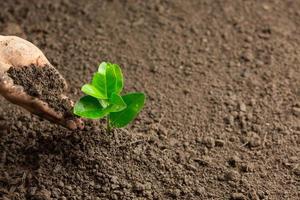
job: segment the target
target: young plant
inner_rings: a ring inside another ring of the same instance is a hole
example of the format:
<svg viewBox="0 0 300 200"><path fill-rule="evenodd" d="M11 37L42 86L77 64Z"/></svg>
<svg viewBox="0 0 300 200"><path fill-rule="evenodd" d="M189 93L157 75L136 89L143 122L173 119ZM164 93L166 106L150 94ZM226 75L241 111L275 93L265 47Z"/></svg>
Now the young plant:
<svg viewBox="0 0 300 200"><path fill-rule="evenodd" d="M93 75L92 82L89 84L85 84L81 89L86 95L81 98L74 106L74 114L84 118L93 119L107 118L107 131L109 132L113 127L119 128L123 127L129 124L133 120L142 109L144 105L145 101L145 97L144 93L129 93L125 95L121 95L124 83L123 77L121 69L117 64L113 64L108 62L102 62L99 66L98 72Z"/></svg>

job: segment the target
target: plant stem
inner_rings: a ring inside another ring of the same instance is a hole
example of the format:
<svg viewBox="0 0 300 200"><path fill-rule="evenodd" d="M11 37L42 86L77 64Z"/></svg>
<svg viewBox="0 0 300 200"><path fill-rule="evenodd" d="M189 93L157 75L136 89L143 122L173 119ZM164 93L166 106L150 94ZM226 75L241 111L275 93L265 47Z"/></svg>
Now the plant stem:
<svg viewBox="0 0 300 200"><path fill-rule="evenodd" d="M106 119L107 127L107 133L110 133L111 129L110 124L109 114L106 118L107 120Z"/></svg>

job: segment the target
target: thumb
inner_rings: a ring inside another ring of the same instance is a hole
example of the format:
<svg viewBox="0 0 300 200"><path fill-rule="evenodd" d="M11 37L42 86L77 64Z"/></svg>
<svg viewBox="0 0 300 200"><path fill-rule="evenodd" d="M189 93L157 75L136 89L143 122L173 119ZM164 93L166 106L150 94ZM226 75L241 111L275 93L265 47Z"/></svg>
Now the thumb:
<svg viewBox="0 0 300 200"><path fill-rule="evenodd" d="M7 64L4 62L0 60L0 76L2 76L7 70L8 72L8 70L11 66L8 64Z"/></svg>

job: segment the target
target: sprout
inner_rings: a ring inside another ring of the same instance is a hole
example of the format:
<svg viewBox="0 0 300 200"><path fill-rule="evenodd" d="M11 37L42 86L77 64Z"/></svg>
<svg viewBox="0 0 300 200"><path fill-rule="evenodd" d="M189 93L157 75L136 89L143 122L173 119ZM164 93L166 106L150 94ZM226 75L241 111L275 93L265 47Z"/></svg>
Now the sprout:
<svg viewBox="0 0 300 200"><path fill-rule="evenodd" d="M108 62L102 62L99 67L98 71L93 75L92 82L88 84L83 85L81 89L86 95L81 98L74 106L74 114L84 118L93 119L100 119L106 117L107 119L107 131L110 132L111 128L119 128L124 127L134 120L143 107L145 102L145 93L129 93L125 95L121 95L123 88L124 82L122 73L121 69L117 64L113 64Z"/></svg>

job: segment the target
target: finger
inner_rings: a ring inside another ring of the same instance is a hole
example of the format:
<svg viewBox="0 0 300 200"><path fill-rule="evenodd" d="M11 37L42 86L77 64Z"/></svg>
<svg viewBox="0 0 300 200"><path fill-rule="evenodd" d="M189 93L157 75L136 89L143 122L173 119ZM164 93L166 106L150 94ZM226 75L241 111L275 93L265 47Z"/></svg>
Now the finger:
<svg viewBox="0 0 300 200"><path fill-rule="evenodd" d="M2 75L7 71L8 71L11 66L8 64L4 63L0 61L0 77Z"/></svg>
<svg viewBox="0 0 300 200"><path fill-rule="evenodd" d="M59 124L73 130L78 129L83 129L83 122L79 119L77 119L65 118L64 114L54 111L54 109L50 108L48 104L36 98L30 96L26 94L21 86L12 86L3 96L8 100L13 103L21 106L30 112L50 121L54 123Z"/></svg>
<svg viewBox="0 0 300 200"><path fill-rule="evenodd" d="M12 87L13 87L14 83L12 78L11 78L5 73L6 74L1 74L0 77L0 94L4 95L5 93L9 92Z"/></svg>
<svg viewBox="0 0 300 200"><path fill-rule="evenodd" d="M50 63L40 49L30 42L18 37L14 36L5 36L1 38L0 39L0 61L10 64L12 66L18 67L23 66L28 66L32 64L39 66L50 65Z"/></svg>
<svg viewBox="0 0 300 200"><path fill-rule="evenodd" d="M53 121L57 122L62 120L63 115L54 111L52 110L54 109L49 108L48 104L42 101L28 95L24 92L23 87L14 85L11 87L7 87L5 88L6 90L4 95L3 96L8 100L13 103L21 106L30 111L30 112L46 118L52 121Z"/></svg>

